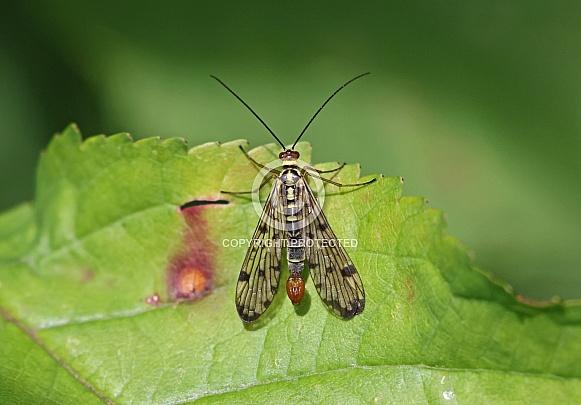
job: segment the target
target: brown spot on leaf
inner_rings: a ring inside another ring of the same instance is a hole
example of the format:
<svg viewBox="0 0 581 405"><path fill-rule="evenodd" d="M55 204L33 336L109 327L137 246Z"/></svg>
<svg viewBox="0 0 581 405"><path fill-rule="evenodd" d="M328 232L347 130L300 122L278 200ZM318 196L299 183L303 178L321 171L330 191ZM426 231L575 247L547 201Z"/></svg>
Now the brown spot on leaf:
<svg viewBox="0 0 581 405"><path fill-rule="evenodd" d="M190 295L194 296L199 293L207 289L207 284L210 280L206 272L205 273L202 269L186 267L182 269L179 279L179 298L189 298Z"/></svg>
<svg viewBox="0 0 581 405"><path fill-rule="evenodd" d="M95 275L93 271L90 269L86 268L81 270L81 276L80 280L82 284L86 284L90 282L90 281L94 279Z"/></svg>
<svg viewBox="0 0 581 405"><path fill-rule="evenodd" d="M204 204L186 207L181 210L187 225L183 233L183 242L181 248L170 261L167 278L168 288L168 300L173 301L195 300L209 293L214 287L214 275L216 247L209 239L207 223L203 214L208 205Z"/></svg>

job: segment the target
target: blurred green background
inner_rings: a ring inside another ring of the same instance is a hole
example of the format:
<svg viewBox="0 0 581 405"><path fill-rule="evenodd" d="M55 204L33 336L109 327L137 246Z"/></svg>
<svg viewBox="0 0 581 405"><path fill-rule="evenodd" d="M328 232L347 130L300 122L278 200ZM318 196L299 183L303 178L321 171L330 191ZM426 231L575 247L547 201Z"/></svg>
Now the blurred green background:
<svg viewBox="0 0 581 405"><path fill-rule="evenodd" d="M314 145L314 161L361 162L364 174L380 173L405 177L405 194L426 196L430 206L447 211L450 233L474 250L477 264L511 283L518 292L541 300L557 294L565 298L581 298L581 186L580 181L581 115L581 3L536 1L360 2L225 2L63 1L44 2L4 2L0 20L0 210L33 198L35 164L53 133L61 131L70 122L76 122L85 136L129 131L136 138L155 136L187 138L191 146L210 141L248 139L253 147L274 141L244 107L208 76L214 73L237 91L285 141L291 143L321 103L343 82L367 70L373 74L352 84L327 106L304 137Z"/></svg>

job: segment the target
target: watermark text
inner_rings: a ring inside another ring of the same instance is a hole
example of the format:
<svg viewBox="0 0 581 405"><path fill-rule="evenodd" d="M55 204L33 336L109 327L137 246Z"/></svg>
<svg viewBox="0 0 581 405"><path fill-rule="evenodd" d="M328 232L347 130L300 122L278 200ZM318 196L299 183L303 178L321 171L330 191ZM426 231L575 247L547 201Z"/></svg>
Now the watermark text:
<svg viewBox="0 0 581 405"><path fill-rule="evenodd" d="M272 248L313 248L311 247L322 248L330 247L332 248L340 246L343 247L356 248L358 245L358 239L304 239L300 240L274 239L248 239L241 238L237 239L222 239L222 246L226 248L253 247Z"/></svg>

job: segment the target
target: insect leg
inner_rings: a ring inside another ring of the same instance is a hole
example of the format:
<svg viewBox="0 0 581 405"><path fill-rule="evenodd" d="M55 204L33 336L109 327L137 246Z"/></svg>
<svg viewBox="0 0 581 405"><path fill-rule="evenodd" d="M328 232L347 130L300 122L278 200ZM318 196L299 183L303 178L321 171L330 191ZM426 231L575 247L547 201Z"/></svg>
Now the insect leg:
<svg viewBox="0 0 581 405"><path fill-rule="evenodd" d="M306 170L303 170L304 173L314 178L316 178L328 183L332 184L338 187L354 187L367 185L377 181L377 178L374 178L368 181L362 183L342 184L322 177L311 173L306 173Z"/></svg>
<svg viewBox="0 0 581 405"><path fill-rule="evenodd" d="M273 169L268 168L256 161L239 145L240 149L249 160L262 169L267 170L269 173L263 179L259 187L255 190L236 192L226 191L222 190L219 192L226 194L234 195L238 195L251 194L257 192L267 183L273 178L275 178L280 175L280 171Z"/></svg>
<svg viewBox="0 0 581 405"><path fill-rule="evenodd" d="M257 166L261 168L262 169L266 167L262 164L253 159L242 147L243 146L239 145L240 150L243 152L247 159L248 159ZM269 169L268 169L269 171L271 170Z"/></svg>
<svg viewBox="0 0 581 405"><path fill-rule="evenodd" d="M270 171L270 173L265 176L262 181L260 185L256 190L246 191L241 191L237 192L227 191L221 190L220 192L224 194L236 195L251 194L258 192L260 189L272 179L277 177L279 172L275 171Z"/></svg>
<svg viewBox="0 0 581 405"><path fill-rule="evenodd" d="M309 166L305 166L305 169L309 170L314 171L320 174L326 173L330 173L341 170L346 164L346 163L341 164L341 165L334 169L326 170L319 170Z"/></svg>

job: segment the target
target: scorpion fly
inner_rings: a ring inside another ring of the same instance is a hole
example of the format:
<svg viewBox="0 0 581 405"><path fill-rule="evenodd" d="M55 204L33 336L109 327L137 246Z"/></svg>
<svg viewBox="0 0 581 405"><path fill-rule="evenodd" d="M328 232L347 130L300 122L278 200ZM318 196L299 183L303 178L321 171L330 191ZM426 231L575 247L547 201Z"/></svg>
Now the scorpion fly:
<svg viewBox="0 0 581 405"><path fill-rule="evenodd" d="M331 170L321 171L307 165L298 165L300 154L294 148L312 122L330 100L342 89L355 80L368 74L368 72L351 79L333 93L321 106L307 124L291 147L287 148L251 107L223 82L215 76L210 76L221 84L241 102L262 124L283 148L279 155L280 162L277 169L268 167L255 161L240 147L248 159L267 173L258 189L274 178L274 183L267 199L242 266L237 283L235 300L239 317L246 322L252 322L261 316L271 304L278 289L282 257L282 248L286 247L288 269L290 274L286 284L287 293L293 305L299 305L306 289L302 274L306 260L315 286L322 300L333 313L342 318L348 319L363 312L365 304L365 292L360 276L344 248L339 243L324 214L318 201L308 183L308 176L341 187L353 187L367 185L376 180L353 184L341 184L322 177L323 173L338 172L345 164ZM229 194L246 194L259 191L254 190L249 192L223 192Z"/></svg>

